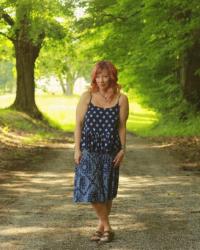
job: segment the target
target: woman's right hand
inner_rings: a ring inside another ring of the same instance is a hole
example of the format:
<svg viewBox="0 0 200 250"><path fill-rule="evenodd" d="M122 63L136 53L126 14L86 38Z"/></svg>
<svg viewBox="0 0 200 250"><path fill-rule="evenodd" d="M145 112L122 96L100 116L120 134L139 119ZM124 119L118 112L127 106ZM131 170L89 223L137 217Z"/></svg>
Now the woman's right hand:
<svg viewBox="0 0 200 250"><path fill-rule="evenodd" d="M77 165L80 163L81 157L82 155L81 150L77 149L75 149L74 156L74 160Z"/></svg>

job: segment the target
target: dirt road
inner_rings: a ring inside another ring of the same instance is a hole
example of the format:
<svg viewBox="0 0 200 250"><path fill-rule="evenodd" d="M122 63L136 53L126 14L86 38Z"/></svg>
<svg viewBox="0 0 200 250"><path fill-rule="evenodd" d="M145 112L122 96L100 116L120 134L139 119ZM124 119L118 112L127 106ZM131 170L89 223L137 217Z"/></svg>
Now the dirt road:
<svg viewBox="0 0 200 250"><path fill-rule="evenodd" d="M9 168L1 167L0 188L0 249L5 250L13 249L42 250L82 249L87 250L99 249L132 250L187 250L200 250L200 175L179 169L179 162L165 150L161 149L161 144L149 142L150 141L128 134L128 143L127 154L120 171L120 178L118 196L114 201L111 217L111 222L116 233L116 238L111 244L99 245L88 240L98 221L90 205L84 204L80 205L74 204L72 200L73 184L73 145L67 144L56 144L45 151L38 161L33 164L26 164L21 166L15 162L15 167L11 164Z"/></svg>

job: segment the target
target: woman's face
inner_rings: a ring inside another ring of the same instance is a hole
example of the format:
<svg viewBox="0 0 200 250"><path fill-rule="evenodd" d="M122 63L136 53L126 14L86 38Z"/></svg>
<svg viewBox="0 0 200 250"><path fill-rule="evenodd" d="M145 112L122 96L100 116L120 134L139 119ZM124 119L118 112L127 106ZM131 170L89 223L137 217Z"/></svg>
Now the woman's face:
<svg viewBox="0 0 200 250"><path fill-rule="evenodd" d="M102 70L102 71L97 74L96 78L96 82L100 90L105 90L109 87L110 79L108 73L109 72L105 69Z"/></svg>

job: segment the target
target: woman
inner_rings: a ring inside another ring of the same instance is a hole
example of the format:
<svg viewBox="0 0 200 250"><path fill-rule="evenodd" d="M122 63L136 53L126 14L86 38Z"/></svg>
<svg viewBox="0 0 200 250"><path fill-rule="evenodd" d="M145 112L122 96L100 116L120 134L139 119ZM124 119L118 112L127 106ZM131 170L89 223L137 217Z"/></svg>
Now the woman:
<svg viewBox="0 0 200 250"><path fill-rule="evenodd" d="M120 86L117 82L117 71L115 67L111 62L105 61L100 61L95 66L92 72L92 80L90 90L82 94L76 110L76 126L74 135L75 139L75 148L74 159L76 164L75 168L74 191L74 202L90 202L96 213L99 219L99 224L94 234L92 236L90 240L102 242L109 242L113 239L114 234L109 221L109 216L112 206L112 201L117 195L119 175L119 167L125 154L126 134L126 122L128 117L129 107L127 95L120 93Z"/></svg>

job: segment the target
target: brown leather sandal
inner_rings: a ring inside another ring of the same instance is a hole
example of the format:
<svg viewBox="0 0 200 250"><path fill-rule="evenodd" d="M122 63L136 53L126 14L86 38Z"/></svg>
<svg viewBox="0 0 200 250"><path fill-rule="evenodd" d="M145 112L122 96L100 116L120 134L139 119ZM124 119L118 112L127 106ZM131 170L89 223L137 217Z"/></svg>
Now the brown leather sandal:
<svg viewBox="0 0 200 250"><path fill-rule="evenodd" d="M112 231L104 231L100 239L100 243L101 241L102 243L105 242L106 243L107 242L111 242L114 238L114 232Z"/></svg>
<svg viewBox="0 0 200 250"><path fill-rule="evenodd" d="M104 234L102 232L97 230L97 232L96 230L92 236L91 236L90 240L93 241L98 241L102 238L100 237Z"/></svg>

